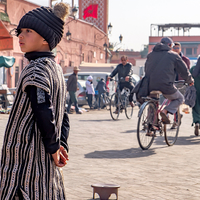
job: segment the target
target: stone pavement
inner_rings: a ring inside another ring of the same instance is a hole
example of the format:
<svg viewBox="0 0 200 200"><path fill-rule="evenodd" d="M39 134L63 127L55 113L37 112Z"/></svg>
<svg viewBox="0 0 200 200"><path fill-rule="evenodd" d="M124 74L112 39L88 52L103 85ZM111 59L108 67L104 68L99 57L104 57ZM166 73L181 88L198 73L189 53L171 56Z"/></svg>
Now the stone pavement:
<svg viewBox="0 0 200 200"><path fill-rule="evenodd" d="M191 111L189 115L184 114L177 142L174 146L168 147L165 142L164 137L158 136L149 150L145 151L141 150L138 144L136 134L138 108L135 108L134 117L130 120L126 119L124 113L121 114L118 121L113 121L110 116L109 111L104 110L100 111L95 110L81 115L74 114L70 115L71 128L69 140L70 151L69 154L69 160L67 166L63 168L67 199L70 200L91 200L93 191L90 184L101 183L119 184L119 200L187 200L200 200L200 137L194 136L194 131L191 125L192 122ZM7 115L0 115L0 147L2 146L3 134L7 120ZM115 199L114 193L109 199ZM94 195L98 200L98 194Z"/></svg>

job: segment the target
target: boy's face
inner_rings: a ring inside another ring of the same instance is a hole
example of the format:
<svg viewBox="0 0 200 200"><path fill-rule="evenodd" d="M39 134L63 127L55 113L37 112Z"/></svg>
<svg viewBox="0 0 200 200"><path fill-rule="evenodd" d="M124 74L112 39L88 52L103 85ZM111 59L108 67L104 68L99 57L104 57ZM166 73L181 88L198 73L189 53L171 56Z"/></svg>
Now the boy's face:
<svg viewBox="0 0 200 200"><path fill-rule="evenodd" d="M43 37L38 34L38 33L31 29L27 28L23 28L22 27L21 32L18 37L19 37L19 44L22 52L30 52L37 51L35 52L49 51L49 47L47 42L45 41Z"/></svg>

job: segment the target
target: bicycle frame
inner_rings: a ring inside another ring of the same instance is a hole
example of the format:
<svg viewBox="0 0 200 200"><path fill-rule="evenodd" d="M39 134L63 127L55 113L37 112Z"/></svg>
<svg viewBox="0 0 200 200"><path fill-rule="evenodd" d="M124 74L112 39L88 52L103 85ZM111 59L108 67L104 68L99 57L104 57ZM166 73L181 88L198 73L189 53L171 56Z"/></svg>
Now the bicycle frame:
<svg viewBox="0 0 200 200"><path fill-rule="evenodd" d="M142 113L143 109L146 105L147 104L150 102L154 103L156 107L156 114L154 116L153 125L155 125L156 119L159 119L158 115L161 111L165 105L169 105L170 101L169 99L165 99L161 105L159 109L159 105L158 101L151 98L147 98L149 99L144 103L142 105L138 113L138 117L140 117ZM160 128L162 127L160 127L156 130L161 130ZM148 113L147 117L148 119L149 115ZM174 118L175 120L175 115Z"/></svg>

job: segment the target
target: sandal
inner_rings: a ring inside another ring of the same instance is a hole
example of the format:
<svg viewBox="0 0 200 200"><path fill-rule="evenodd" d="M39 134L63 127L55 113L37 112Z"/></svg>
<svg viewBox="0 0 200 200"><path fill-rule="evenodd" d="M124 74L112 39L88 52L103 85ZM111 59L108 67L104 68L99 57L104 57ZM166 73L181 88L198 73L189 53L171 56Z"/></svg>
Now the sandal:
<svg viewBox="0 0 200 200"><path fill-rule="evenodd" d="M170 121L166 114L162 112L160 112L160 114L162 118L162 122L165 124L170 124Z"/></svg>

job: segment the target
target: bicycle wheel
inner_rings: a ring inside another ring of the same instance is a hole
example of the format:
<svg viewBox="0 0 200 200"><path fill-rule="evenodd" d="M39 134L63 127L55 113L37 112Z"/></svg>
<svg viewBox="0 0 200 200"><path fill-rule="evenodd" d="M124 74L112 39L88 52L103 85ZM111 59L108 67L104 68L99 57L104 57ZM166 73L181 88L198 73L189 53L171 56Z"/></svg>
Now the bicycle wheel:
<svg viewBox="0 0 200 200"><path fill-rule="evenodd" d="M110 108L110 98L108 96L104 96L106 97L104 98L106 110L109 110Z"/></svg>
<svg viewBox="0 0 200 200"><path fill-rule="evenodd" d="M175 113L174 115L169 114L169 116L170 124L164 124L164 130L165 140L168 146L172 146L176 142L178 135L180 124L181 119L180 112L179 108L178 107L177 115L177 117Z"/></svg>
<svg viewBox="0 0 200 200"><path fill-rule="evenodd" d="M133 114L133 107L130 105L128 97L126 97L125 102L125 114L128 119L131 119Z"/></svg>
<svg viewBox="0 0 200 200"><path fill-rule="evenodd" d="M137 136L138 142L140 146L143 150L145 150L149 149L152 144L154 140L154 136L147 136L146 134L153 131L154 135L156 131L152 129L153 124L154 120L154 116L156 116L156 109L155 105L151 102L147 102L146 104L143 104L143 107L142 105L139 112L139 116L137 128Z"/></svg>
<svg viewBox="0 0 200 200"><path fill-rule="evenodd" d="M116 102L119 102L119 97L118 99L117 93L115 93L111 96L110 105L110 114L113 120L117 120L119 116L120 110L120 104Z"/></svg>

